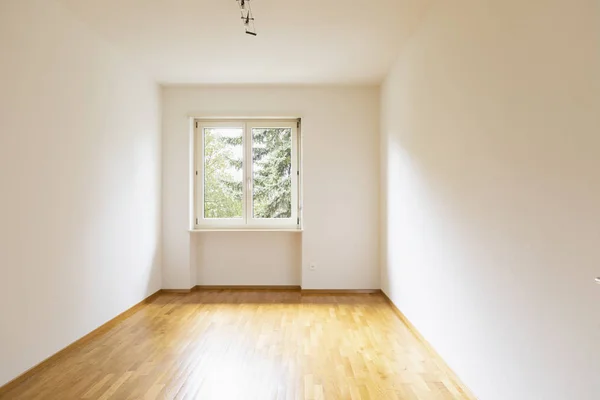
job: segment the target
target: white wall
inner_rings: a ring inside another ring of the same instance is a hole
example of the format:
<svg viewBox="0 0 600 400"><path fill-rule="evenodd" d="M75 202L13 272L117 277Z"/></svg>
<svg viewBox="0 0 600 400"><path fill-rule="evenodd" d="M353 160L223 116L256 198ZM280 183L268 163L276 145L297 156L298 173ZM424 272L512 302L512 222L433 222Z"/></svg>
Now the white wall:
<svg viewBox="0 0 600 400"><path fill-rule="evenodd" d="M159 90L155 85L52 0L1 0L0 8L0 220L0 386L156 291L161 287L159 242L160 226L160 153Z"/></svg>
<svg viewBox="0 0 600 400"><path fill-rule="evenodd" d="M383 88L382 119L383 228L382 287L481 400L590 400L600 398L600 287L592 281L600 272L600 17L597 1L499 1L462 0L436 3L401 54Z"/></svg>
<svg viewBox="0 0 600 400"><path fill-rule="evenodd" d="M194 242L196 251L196 259L191 263L197 267L197 284L219 286L233 285L242 286L246 285L257 286L301 286L301 265L302 235L295 233L265 232L213 232L209 233L196 234Z"/></svg>
<svg viewBox="0 0 600 400"><path fill-rule="evenodd" d="M318 87L266 87L167 87L163 89L163 276L165 288L188 288L197 284L242 285L282 285L299 284L308 289L379 289L378 252L379 183L378 174L379 89L375 87L353 88ZM206 233L190 235L187 231L189 224L189 116L299 116L303 118L304 231L301 238L289 239L290 233L274 233L265 238L264 233L220 233L206 238ZM276 256L260 261L274 245L281 246ZM317 271L309 272L309 262L317 262ZM298 271L298 252L301 252L302 271ZM277 262L282 270L276 275L272 274ZM225 248L236 255L226 254Z"/></svg>

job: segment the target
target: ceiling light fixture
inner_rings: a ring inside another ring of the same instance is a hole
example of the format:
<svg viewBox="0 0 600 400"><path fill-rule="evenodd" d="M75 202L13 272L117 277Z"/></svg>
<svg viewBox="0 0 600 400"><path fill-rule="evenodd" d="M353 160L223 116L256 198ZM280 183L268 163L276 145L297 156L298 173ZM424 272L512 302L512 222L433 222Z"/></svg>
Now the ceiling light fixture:
<svg viewBox="0 0 600 400"><path fill-rule="evenodd" d="M251 0L236 0L240 8L241 16L245 29L246 34L253 36L257 36L257 35L254 23L254 18L252 13L251 4L250 5Z"/></svg>

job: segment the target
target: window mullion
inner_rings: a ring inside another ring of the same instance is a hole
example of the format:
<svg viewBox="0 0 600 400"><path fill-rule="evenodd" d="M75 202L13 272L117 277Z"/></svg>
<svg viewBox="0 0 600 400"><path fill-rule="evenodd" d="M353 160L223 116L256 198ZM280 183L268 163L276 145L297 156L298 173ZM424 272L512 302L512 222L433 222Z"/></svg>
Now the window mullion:
<svg viewBox="0 0 600 400"><path fill-rule="evenodd" d="M252 149L252 140L251 133L248 126L248 123L244 123L244 128L244 201L244 221L246 225L251 224L252 220Z"/></svg>
<svg viewBox="0 0 600 400"><path fill-rule="evenodd" d="M194 142L195 147L194 152L196 155L194 162L193 178L194 182L193 186L194 192L194 215L193 226L197 229L201 220L199 219L203 217L202 211L204 202L203 183L203 178L204 170L203 166L204 160L203 141L202 128L199 127L198 122L195 121Z"/></svg>

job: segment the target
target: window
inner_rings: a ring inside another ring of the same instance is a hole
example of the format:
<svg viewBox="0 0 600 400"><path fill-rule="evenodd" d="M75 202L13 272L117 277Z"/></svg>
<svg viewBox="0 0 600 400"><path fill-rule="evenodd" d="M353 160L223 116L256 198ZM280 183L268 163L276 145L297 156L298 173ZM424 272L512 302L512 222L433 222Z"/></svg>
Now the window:
<svg viewBox="0 0 600 400"><path fill-rule="evenodd" d="M194 137L195 145L194 179L195 229L300 229L299 209L299 153L298 136L299 120L276 121L242 120L221 121L213 120L196 120Z"/></svg>

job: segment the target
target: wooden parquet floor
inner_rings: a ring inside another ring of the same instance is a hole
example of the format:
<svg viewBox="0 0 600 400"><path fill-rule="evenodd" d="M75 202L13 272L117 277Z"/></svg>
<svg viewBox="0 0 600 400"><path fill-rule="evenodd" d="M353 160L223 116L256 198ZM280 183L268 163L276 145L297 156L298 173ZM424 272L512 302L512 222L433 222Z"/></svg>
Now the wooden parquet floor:
<svg viewBox="0 0 600 400"><path fill-rule="evenodd" d="M467 398L396 315L382 295L304 296L296 292L227 291L201 291L188 294L162 294L117 325L73 350L0 397L4 399L196 399L200 400L343 399L379 399L434 400Z"/></svg>

